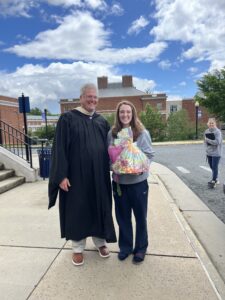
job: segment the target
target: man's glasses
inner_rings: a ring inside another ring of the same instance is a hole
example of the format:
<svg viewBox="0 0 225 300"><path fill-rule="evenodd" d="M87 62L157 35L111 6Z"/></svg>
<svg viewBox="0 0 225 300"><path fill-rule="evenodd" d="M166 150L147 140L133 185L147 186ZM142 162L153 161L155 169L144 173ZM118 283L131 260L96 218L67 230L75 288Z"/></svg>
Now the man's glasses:
<svg viewBox="0 0 225 300"><path fill-rule="evenodd" d="M85 95L85 98L89 100L93 100L91 99L96 100L99 98L97 96L87 95Z"/></svg>

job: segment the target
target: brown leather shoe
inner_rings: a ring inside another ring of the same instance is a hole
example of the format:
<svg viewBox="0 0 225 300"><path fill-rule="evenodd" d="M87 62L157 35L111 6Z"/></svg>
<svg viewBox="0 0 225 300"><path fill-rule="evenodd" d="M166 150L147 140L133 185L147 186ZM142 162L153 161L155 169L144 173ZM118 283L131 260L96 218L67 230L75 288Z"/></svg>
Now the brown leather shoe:
<svg viewBox="0 0 225 300"><path fill-rule="evenodd" d="M106 258L110 256L110 253L108 248L106 248L108 247L104 245L104 246L99 247L98 250L99 254L102 258Z"/></svg>
<svg viewBox="0 0 225 300"><path fill-rule="evenodd" d="M84 264L84 260L83 253L73 253L72 256L72 263L77 266L83 265Z"/></svg>

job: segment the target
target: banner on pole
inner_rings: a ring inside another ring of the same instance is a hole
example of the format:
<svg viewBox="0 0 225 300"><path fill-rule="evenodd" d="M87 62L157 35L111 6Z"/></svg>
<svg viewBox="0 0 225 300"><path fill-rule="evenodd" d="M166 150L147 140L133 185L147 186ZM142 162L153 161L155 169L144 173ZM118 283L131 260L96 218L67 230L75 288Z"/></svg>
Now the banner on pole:
<svg viewBox="0 0 225 300"><path fill-rule="evenodd" d="M25 97L23 96L18 98L19 108L19 112L22 113L29 113L30 111L30 106L29 97Z"/></svg>

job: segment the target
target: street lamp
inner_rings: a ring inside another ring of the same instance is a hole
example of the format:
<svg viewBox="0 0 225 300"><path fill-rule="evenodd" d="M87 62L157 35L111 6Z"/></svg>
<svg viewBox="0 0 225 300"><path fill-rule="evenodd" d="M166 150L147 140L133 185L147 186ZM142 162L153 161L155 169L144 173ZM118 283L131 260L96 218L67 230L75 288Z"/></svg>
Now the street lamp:
<svg viewBox="0 0 225 300"><path fill-rule="evenodd" d="M199 102L197 101L195 101L195 110L196 124L196 141L198 138L198 120L199 106Z"/></svg>
<svg viewBox="0 0 225 300"><path fill-rule="evenodd" d="M45 123L46 137L47 139L47 110L45 107L44 111Z"/></svg>

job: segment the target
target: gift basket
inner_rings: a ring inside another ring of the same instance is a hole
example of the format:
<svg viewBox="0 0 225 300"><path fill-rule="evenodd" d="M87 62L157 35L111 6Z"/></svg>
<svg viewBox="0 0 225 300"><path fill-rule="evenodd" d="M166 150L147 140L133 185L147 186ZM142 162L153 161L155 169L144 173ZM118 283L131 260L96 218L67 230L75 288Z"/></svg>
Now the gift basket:
<svg viewBox="0 0 225 300"><path fill-rule="evenodd" d="M137 146L135 142L133 142L133 133L131 127L127 128L123 128L119 133L118 131L117 137L114 141L114 145L109 146L108 151L110 158L112 171L116 174L138 174L149 171L149 161L147 157Z"/></svg>

